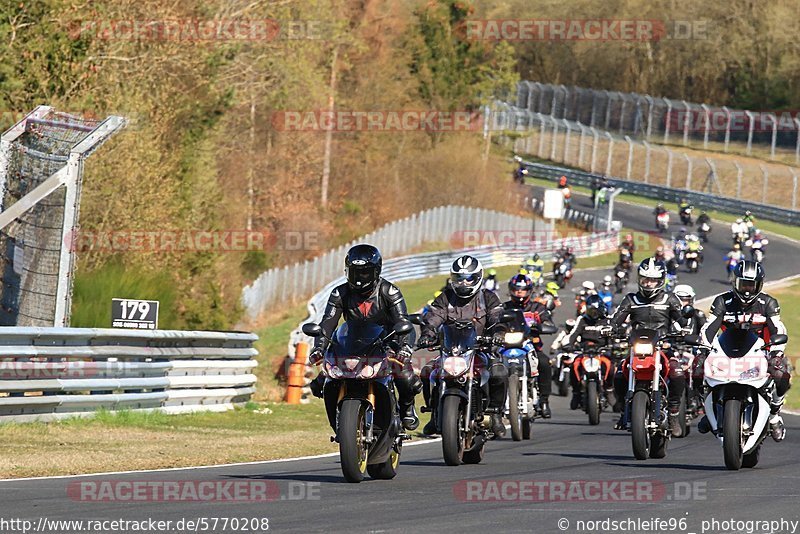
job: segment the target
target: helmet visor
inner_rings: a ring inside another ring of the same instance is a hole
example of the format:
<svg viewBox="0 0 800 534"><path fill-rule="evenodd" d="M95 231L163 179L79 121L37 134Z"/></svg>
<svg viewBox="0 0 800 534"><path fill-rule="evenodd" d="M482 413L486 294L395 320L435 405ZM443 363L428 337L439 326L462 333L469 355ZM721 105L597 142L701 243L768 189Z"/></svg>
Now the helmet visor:
<svg viewBox="0 0 800 534"><path fill-rule="evenodd" d="M650 277L640 276L639 279L639 286L643 289L657 289L662 283L662 278L654 278Z"/></svg>
<svg viewBox="0 0 800 534"><path fill-rule="evenodd" d="M470 288L474 287L480 282L481 278L480 273L471 273L467 274L457 273L452 273L450 277L451 283L454 288L461 288L465 287Z"/></svg>
<svg viewBox="0 0 800 534"><path fill-rule="evenodd" d="M378 268L374 265L368 264L366 265L351 265L347 270L347 278L350 285L358 289L370 289L378 277Z"/></svg>
<svg viewBox="0 0 800 534"><path fill-rule="evenodd" d="M513 288L510 292L512 297L517 299L524 300L528 298L532 293L531 289L527 288Z"/></svg>
<svg viewBox="0 0 800 534"><path fill-rule="evenodd" d="M747 296L752 296L760 292L763 283L755 280L749 280L737 278L734 283L734 287L739 294Z"/></svg>
<svg viewBox="0 0 800 534"><path fill-rule="evenodd" d="M595 306L591 306L587 307L585 312L587 316L588 317L592 319L596 319L600 317L602 313L602 311L599 307Z"/></svg>

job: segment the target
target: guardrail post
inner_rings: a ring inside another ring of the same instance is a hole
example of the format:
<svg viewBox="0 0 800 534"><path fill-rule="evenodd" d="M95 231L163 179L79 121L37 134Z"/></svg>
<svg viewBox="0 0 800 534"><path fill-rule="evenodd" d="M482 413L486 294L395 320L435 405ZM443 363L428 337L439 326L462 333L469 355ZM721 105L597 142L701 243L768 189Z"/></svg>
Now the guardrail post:
<svg viewBox="0 0 800 534"><path fill-rule="evenodd" d="M612 159L614 140L611 134L606 131L605 134L608 139L608 146L606 168L606 173L605 171L606 176L611 176Z"/></svg>
<svg viewBox="0 0 800 534"><path fill-rule="evenodd" d="M747 150L746 151L747 155L750 155L752 150L752 141L754 129L755 124L753 118L753 114L749 111L746 110L745 113L748 118L749 125L748 132Z"/></svg>
<svg viewBox="0 0 800 534"><path fill-rule="evenodd" d="M705 151L708 147L709 136L710 122L710 112L708 106L705 104L701 104L701 107L704 111L704 136L703 145Z"/></svg>
<svg viewBox="0 0 800 534"><path fill-rule="evenodd" d="M672 150L665 148L667 155L668 160L667 164L667 168L666 187L671 187L673 160L674 154Z"/></svg>
<svg viewBox="0 0 800 534"><path fill-rule="evenodd" d="M288 376L288 385L285 398L286 403L291 404L300 404L302 396L302 389L304 385L305 368L308 356L308 351L309 347L307 343L303 342L299 342L296 346L294 359L290 364Z"/></svg>
<svg viewBox="0 0 800 534"><path fill-rule="evenodd" d="M651 152L651 148L650 144L645 141L643 141L646 150L645 167L645 172L644 181L646 184L649 183L650 165Z"/></svg>
<svg viewBox="0 0 800 534"><path fill-rule="evenodd" d="M741 193L743 173L742 167L738 163L734 161L733 163L737 170L737 179L736 198L739 199L741 198Z"/></svg>
<svg viewBox="0 0 800 534"><path fill-rule="evenodd" d="M686 146L688 145L688 136L690 120L691 109L689 104L684 100L682 102L684 106L686 114L684 118L683 131L683 145Z"/></svg>
<svg viewBox="0 0 800 534"><path fill-rule="evenodd" d="M595 128L591 127L590 130L592 134L592 139L593 137L592 143L591 162L590 171L595 174L595 169L597 149L598 144L599 140L599 136L598 132Z"/></svg>
<svg viewBox="0 0 800 534"><path fill-rule="evenodd" d="M759 165L760 169L761 169L763 178L762 201L763 204L767 204L766 203L768 184L769 174L767 169L763 165Z"/></svg>
<svg viewBox="0 0 800 534"><path fill-rule="evenodd" d="M725 106L721 107L726 114L726 126L724 142L724 152L728 153L730 140L731 123L732 119L730 109Z"/></svg>
<svg viewBox="0 0 800 534"><path fill-rule="evenodd" d="M773 124L771 143L771 159L775 159L775 155L777 135L777 129L778 121L777 116L775 113L772 114Z"/></svg>
<svg viewBox="0 0 800 534"><path fill-rule="evenodd" d="M670 126L670 122L672 118L672 104L670 100L666 98L663 98L667 105L667 112L665 116L665 127L663 141L664 144L668 144L669 140Z"/></svg>
<svg viewBox="0 0 800 534"><path fill-rule="evenodd" d="M630 137L626 135L625 139L628 144L629 149L628 152L628 159L627 164L626 179L630 181L632 169L633 155L633 142Z"/></svg>
<svg viewBox="0 0 800 534"><path fill-rule="evenodd" d="M798 164L800 164L800 118L793 119L797 129L797 136L795 156L796 162Z"/></svg>

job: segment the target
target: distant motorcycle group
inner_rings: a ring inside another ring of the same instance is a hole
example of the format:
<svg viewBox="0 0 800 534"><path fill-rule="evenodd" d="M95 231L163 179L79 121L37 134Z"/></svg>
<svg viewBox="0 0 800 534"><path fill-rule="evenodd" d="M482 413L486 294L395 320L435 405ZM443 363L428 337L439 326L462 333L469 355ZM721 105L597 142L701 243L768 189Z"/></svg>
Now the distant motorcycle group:
<svg viewBox="0 0 800 534"><path fill-rule="evenodd" d="M577 259L567 247L556 253L551 282L544 283L544 262L535 254L508 283L509 300L501 304L495 271L485 276L480 260L466 255L454 260L447 283L421 314L408 314L401 290L381 277L382 258L372 245L358 245L349 250L344 263L348 281L333 289L320 324L304 324L303 333L316 339L309 361L324 369L311 385L315 395L322 397L339 447L343 474L349 482L360 482L367 472L373 478L391 479L396 475L403 443L419 424L413 398L421 392L431 419L422 433L441 435L443 460L448 466L482 462L487 441L505 435L504 417L509 422L513 440L531 439L534 419L551 417L548 398L554 383L561 395L573 390L572 408L585 410L590 424L599 424L601 411L612 407L621 414L615 428L629 431L635 458L664 458L670 438L686 436L693 417L704 416L698 426L700 433L712 432L723 442L725 463L731 470L756 465L762 441L770 434L778 442L786 435L779 411L790 382L782 349L787 339L775 300L761 291L765 274L759 262L740 261L733 275L732 290L718 297L707 320L694 306L694 290L684 284L667 293L667 267L658 257L647 258L637 266L638 292L626 294L612 314L613 297L626 289L635 252L629 235L620 249L620 261L597 289L590 281L583 284L576 300L576 320L553 342L554 361L544 354L542 336L558 332L551 314L560 303L557 292L571 280ZM415 348L436 354L416 373L410 362ZM413 324L420 325L420 335L415 345ZM741 361L752 363L744 370L732 364Z"/></svg>

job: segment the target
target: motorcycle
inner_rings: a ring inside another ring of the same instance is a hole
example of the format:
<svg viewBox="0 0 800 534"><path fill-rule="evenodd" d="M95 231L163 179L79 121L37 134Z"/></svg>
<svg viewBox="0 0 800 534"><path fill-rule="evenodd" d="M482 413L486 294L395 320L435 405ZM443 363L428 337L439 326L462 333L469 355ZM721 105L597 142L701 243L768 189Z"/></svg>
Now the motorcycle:
<svg viewBox="0 0 800 534"><path fill-rule="evenodd" d="M603 371L603 364L607 370L611 368L611 362L606 355L606 351L596 342L589 341L583 343L583 349L581 353L580 368L573 369L580 378L582 391L583 407L588 416L590 425L597 425L600 421L600 413L610 405L605 394L607 388Z"/></svg>
<svg viewBox="0 0 800 534"><path fill-rule="evenodd" d="M687 270L687 272L692 273L698 272L699 264L699 251L687 251L685 254L685 259Z"/></svg>
<svg viewBox="0 0 800 534"><path fill-rule="evenodd" d="M676 274L666 273L666 286L665 290L670 293L672 292L677 283L678 278Z"/></svg>
<svg viewBox="0 0 800 534"><path fill-rule="evenodd" d="M698 231L699 236L703 243L708 243L708 235L711 231L711 227L706 221L700 224Z"/></svg>
<svg viewBox="0 0 800 534"><path fill-rule="evenodd" d="M455 321L441 325L442 341L439 347L429 347L429 350L440 350L439 361L431 375L431 383L437 385L431 395L436 399L433 403L433 418L436 422L437 431L441 434L443 457L446 465L477 464L483 459L485 443L493 436L489 417L485 413L489 403L489 352L494 343L491 337L478 336L473 321ZM421 317L412 314L409 319L416 324L421 324ZM514 316L504 313L500 322L508 322Z"/></svg>
<svg viewBox="0 0 800 534"><path fill-rule="evenodd" d="M770 403L766 386L770 380L767 356L769 347L786 343L789 337L784 334L776 334L766 343L750 329L750 323L744 323L738 328L728 328L713 341L711 351L704 364L704 384L708 392L705 398L705 412L713 433L722 443L725 466L730 470L755 467L759 460L761 445L769 432Z"/></svg>
<svg viewBox="0 0 800 534"><path fill-rule="evenodd" d="M637 460L665 457L670 436L668 428L668 419L665 382L661 372L665 359L661 350L662 344L667 338L658 339L657 331L649 329L639 329L632 332L630 353L628 363L629 380L624 409L624 418L627 428L631 433L633 454Z"/></svg>
<svg viewBox="0 0 800 534"><path fill-rule="evenodd" d="M575 325L575 319L568 319L565 324L565 328L560 331L551 348L551 364L554 368L553 374L553 379L556 385L556 390L560 396L567 396L569 390L570 380L570 375L575 357L575 355L569 352L563 351L562 342L568 338L569 333ZM552 358L553 351L558 351L554 361Z"/></svg>
<svg viewBox="0 0 800 534"><path fill-rule="evenodd" d="M571 263L562 259L559 259L554 268L555 280L560 288L564 288L566 284L573 276Z"/></svg>
<svg viewBox="0 0 800 534"><path fill-rule="evenodd" d="M396 476L403 441L410 438L404 433L394 389L390 364L403 364L387 355L386 344L392 337L405 335L413 331L411 323L404 320L386 335L382 326L372 323L346 322L336 330L332 339L327 338L329 348L323 360L323 369L327 377L323 391L329 422L336 432L332 440L338 443L342 473L348 482L357 483L362 481L366 472L374 479L391 479ZM321 326L308 322L302 326L303 333L311 337L324 337Z"/></svg>
<svg viewBox="0 0 800 534"><path fill-rule="evenodd" d="M692 217L693 207L689 207L685 208L680 211L680 215L681 223L686 226L692 226L693 222Z"/></svg>
<svg viewBox="0 0 800 534"><path fill-rule="evenodd" d="M679 361L681 369L686 379L686 386L684 394L680 400L678 418L681 433L679 437L685 437L690 433L692 420L700 416L702 411L702 398L698 397L694 387L692 373L693 363L695 359L695 354L693 348L683 343L673 343L673 350L680 355Z"/></svg>
<svg viewBox="0 0 800 534"><path fill-rule="evenodd" d="M668 232L669 224L669 212L664 212L656 215L656 227L659 232L664 233Z"/></svg>
<svg viewBox="0 0 800 534"><path fill-rule="evenodd" d="M563 204L565 209L569 209L571 204L571 191L569 187L563 187L562 189L563 199L564 197Z"/></svg>
<svg viewBox="0 0 800 534"><path fill-rule="evenodd" d="M673 246L673 251L678 265L683 265L685 262L685 255L687 248L687 242L683 239L675 239Z"/></svg>
<svg viewBox="0 0 800 534"><path fill-rule="evenodd" d="M737 258L732 258L728 257L726 261L726 268L728 281L731 282L733 281L733 275L734 271L740 260Z"/></svg>
<svg viewBox="0 0 800 534"><path fill-rule="evenodd" d="M629 281L629 275L628 271L622 265L618 265L615 269L615 289L617 294L622 293L627 286Z"/></svg>
<svg viewBox="0 0 800 534"><path fill-rule="evenodd" d="M764 257L765 253L765 245L768 244L768 240L764 239L756 241L749 240L745 243L750 247L752 260L758 262L763 262Z"/></svg>
<svg viewBox="0 0 800 534"><path fill-rule="evenodd" d="M533 283L535 288L541 288L544 284L544 278L542 270L533 270L528 275L531 279Z"/></svg>

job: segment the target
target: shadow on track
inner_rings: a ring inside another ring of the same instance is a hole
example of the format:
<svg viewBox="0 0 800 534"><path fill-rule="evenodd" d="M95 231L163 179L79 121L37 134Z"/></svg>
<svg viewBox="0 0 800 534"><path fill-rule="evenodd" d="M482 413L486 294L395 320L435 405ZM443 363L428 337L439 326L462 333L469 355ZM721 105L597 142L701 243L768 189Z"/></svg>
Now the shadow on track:
<svg viewBox="0 0 800 534"><path fill-rule="evenodd" d="M349 484L340 473L335 475L293 473L291 474L262 474L240 475L224 475L224 478L258 480L285 480L311 482L319 482ZM370 479L365 477L365 481Z"/></svg>

